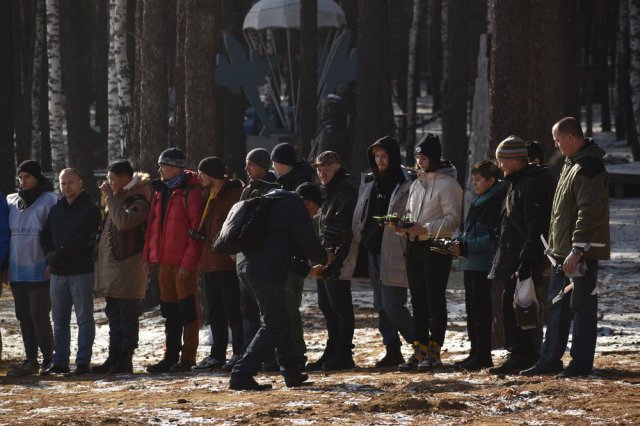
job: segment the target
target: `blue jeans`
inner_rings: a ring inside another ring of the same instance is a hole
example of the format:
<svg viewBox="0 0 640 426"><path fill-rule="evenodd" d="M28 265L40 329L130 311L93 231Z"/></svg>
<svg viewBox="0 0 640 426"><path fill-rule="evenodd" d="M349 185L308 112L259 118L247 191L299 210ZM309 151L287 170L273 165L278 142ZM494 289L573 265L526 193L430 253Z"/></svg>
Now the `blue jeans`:
<svg viewBox="0 0 640 426"><path fill-rule="evenodd" d="M574 288L570 295L566 295L562 300L552 306L551 301L569 282L562 271L553 273L550 282L548 296L550 309L547 324L547 328L538 364L542 366L562 366L561 359L566 349L571 323L571 318L573 314L573 333L570 368L581 373L588 373L592 371L597 335L597 295L591 295L596 285L598 270L598 261L593 259L586 259L587 273L584 277L573 278Z"/></svg>
<svg viewBox="0 0 640 426"><path fill-rule="evenodd" d="M51 274L50 291L54 329L54 347L53 364L59 366L68 366L70 354L70 324L72 307L75 310L78 328L78 348L76 356L76 365L86 365L90 364L95 333L95 322L93 316L93 295L94 273L64 276Z"/></svg>
<svg viewBox="0 0 640 426"><path fill-rule="evenodd" d="M383 338L383 345L399 347L401 343L398 333L399 332L408 343L412 343L415 339L415 335L413 319L409 310L406 305L407 301L407 288L394 286L385 285L380 282L380 255L369 252L368 255L369 273L373 294L374 309L378 312L378 328Z"/></svg>

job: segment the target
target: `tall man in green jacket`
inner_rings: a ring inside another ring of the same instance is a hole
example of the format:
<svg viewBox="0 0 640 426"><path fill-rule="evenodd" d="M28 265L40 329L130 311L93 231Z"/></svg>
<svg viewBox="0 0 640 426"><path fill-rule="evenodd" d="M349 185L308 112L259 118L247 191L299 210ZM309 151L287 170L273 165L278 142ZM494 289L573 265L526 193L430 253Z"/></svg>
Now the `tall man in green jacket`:
<svg viewBox="0 0 640 426"><path fill-rule="evenodd" d="M609 259L610 251L608 181L608 176L602 160L605 153L591 138L585 139L579 122L571 117L565 117L555 124L552 131L556 146L565 157L565 161L554 197L550 224L549 243L552 254L558 261L550 282L549 299L555 298L570 281L575 285L571 294L551 306L545 338L538 364L520 373L526 375L547 374L560 371L559 377L587 376L592 372L597 333L597 295L595 291L598 271L598 261ZM571 322L571 311L573 311L573 336L571 348L571 361L564 371L561 358L566 349ZM583 276L569 278L582 266L587 268Z"/></svg>

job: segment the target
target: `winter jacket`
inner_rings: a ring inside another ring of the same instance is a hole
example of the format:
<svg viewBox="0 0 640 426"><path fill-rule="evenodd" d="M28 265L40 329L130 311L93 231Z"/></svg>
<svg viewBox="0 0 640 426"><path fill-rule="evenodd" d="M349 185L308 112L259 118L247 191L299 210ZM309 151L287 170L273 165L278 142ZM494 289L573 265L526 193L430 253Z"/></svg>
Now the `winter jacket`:
<svg viewBox="0 0 640 426"><path fill-rule="evenodd" d="M10 194L7 198L9 210L9 226L11 233L9 260L9 282L43 282L49 280L45 275L47 265L45 256L40 243L40 234L46 222L51 208L58 202L58 198L53 191L41 192L39 197L26 208L21 209L19 205L27 205L22 202L18 193Z"/></svg>
<svg viewBox="0 0 640 426"><path fill-rule="evenodd" d="M150 179L147 173L136 172L131 180L119 193L108 196L106 200L106 209L99 243L98 258L96 264L96 283L94 292L97 297L104 296L125 299L143 299L145 295L147 279L143 266L142 246L136 247L132 253L121 259L119 254L123 249L117 245L125 244L132 239L137 241L141 238L144 243L144 229L149 210L151 194Z"/></svg>
<svg viewBox="0 0 640 426"><path fill-rule="evenodd" d="M261 179L255 180L250 180L248 184L244 188L241 195L240 200L245 200L255 196L264 194L272 189L279 188L279 184L277 182L277 178L273 172L269 171Z"/></svg>
<svg viewBox="0 0 640 426"><path fill-rule="evenodd" d="M353 238L348 255L344 263L341 276L344 280L354 278L359 255L359 250L365 226L372 222L376 226L380 226L372 218L378 212L373 212L372 205L372 197L376 184L377 168L374 157L374 147L379 146L385 149L389 157L389 163L387 172L394 176L396 183L390 195L387 208L381 215L396 214L400 217L404 216L410 186L415 176L411 176L401 165L400 151L398 145L384 141L381 143L374 143L368 150L369 163L372 173L364 176L359 189L358 199L352 219L352 228ZM405 259L406 245L406 238L398 236L389 226L381 227L382 237L380 248L380 284L391 286L408 287Z"/></svg>
<svg viewBox="0 0 640 426"><path fill-rule="evenodd" d="M535 165L531 164L522 169L508 175L505 180L510 184L501 213L501 227L497 250L494 257L489 277L507 281L518 270L522 278L526 278L535 270L539 270L544 261L544 249L539 235L548 235L552 199L555 187L555 181L552 175L545 169Z"/></svg>
<svg viewBox="0 0 640 426"><path fill-rule="evenodd" d="M96 236L100 223L100 211L87 192L83 190L77 198L70 205L64 197L58 201L51 209L46 222L40 235L40 242L48 263L53 274L65 276L85 274L94 272L94 252Z"/></svg>
<svg viewBox="0 0 640 426"><path fill-rule="evenodd" d="M325 264L327 260L326 253L314 231L313 226L302 200L296 193L276 189L269 192L269 195L278 199L270 203L267 222L264 232L264 240L255 248L237 256L237 270L246 272L248 276L264 282L286 283L293 266L292 261L295 253L299 253L312 260L314 264Z"/></svg>
<svg viewBox="0 0 640 426"><path fill-rule="evenodd" d="M601 158L606 154L592 139L587 138L584 147L573 156L566 158L556 190L553 203L550 226L549 243L554 254L560 257L566 257L571 250L572 246L584 246L590 243L602 243L605 247L590 247L584 255L588 258L601 260L610 258L608 175Z"/></svg>
<svg viewBox="0 0 640 426"><path fill-rule="evenodd" d="M204 220L201 225L200 231L205 237L200 265L202 270L207 272L228 271L235 271L236 267L236 263L234 259L227 255L219 255L213 252L212 248L212 244L221 228L231 208L239 199L243 190L243 183L239 180L232 180L226 179L221 189L209 203L207 210L203 212ZM209 190L203 191L206 205L206 200L209 195Z"/></svg>
<svg viewBox="0 0 640 426"><path fill-rule="evenodd" d="M9 224L9 220L10 210L4 195L0 192L0 266L3 266L9 252L9 249L11 233Z"/></svg>
<svg viewBox="0 0 640 426"><path fill-rule="evenodd" d="M413 221L427 229L429 235L421 235L418 240L426 240L433 238L451 237L458 228L462 209L463 190L457 181L455 168L445 160L435 172L419 172L417 178L410 187L406 210L411 213Z"/></svg>
<svg viewBox="0 0 640 426"><path fill-rule="evenodd" d="M155 263L182 267L190 271L196 271L198 266L202 250L202 241L189 236L190 230L197 230L202 215L203 205L202 193L196 172L184 170L185 179L178 187L172 190L161 180L151 182L155 192L152 198L149 214L147 220L147 228L143 256L145 263ZM163 202L166 206L163 213Z"/></svg>
<svg viewBox="0 0 640 426"><path fill-rule="evenodd" d="M311 182L315 174L314 170L306 160L301 160L290 172L282 176L278 177L277 182L284 190L291 191L295 191L298 186L303 183Z"/></svg>
<svg viewBox="0 0 640 426"><path fill-rule="evenodd" d="M334 249L334 258L332 262L323 272L324 278L336 278L340 276L341 269L350 249L352 237L351 226L358 195L357 184L344 168L340 168L328 184L322 186L323 200L321 207L314 219L323 247Z"/></svg>
<svg viewBox="0 0 640 426"><path fill-rule="evenodd" d="M486 193L476 196L470 206L459 240L462 254L464 258L460 260L459 267L462 270L489 272L491 265L492 256L498 236L500 221L500 214L508 186L505 181L499 180Z"/></svg>

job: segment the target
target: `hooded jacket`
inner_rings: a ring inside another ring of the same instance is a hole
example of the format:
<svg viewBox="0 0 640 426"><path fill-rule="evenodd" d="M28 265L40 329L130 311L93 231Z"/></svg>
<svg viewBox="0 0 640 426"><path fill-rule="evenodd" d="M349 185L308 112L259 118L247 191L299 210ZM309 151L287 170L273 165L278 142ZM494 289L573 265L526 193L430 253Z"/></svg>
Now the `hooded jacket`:
<svg viewBox="0 0 640 426"><path fill-rule="evenodd" d="M486 193L476 196L472 202L460 236L460 241L464 258L460 260L459 266L460 270L479 271L488 272L491 266L491 258L498 235L500 223L500 212L508 187L505 181L499 179Z"/></svg>
<svg viewBox="0 0 640 426"><path fill-rule="evenodd" d="M86 274L94 272L94 260L95 236L100 224L100 211L86 191L82 190L77 198L70 205L63 196L51 209L47 220L40 235L40 241L52 273L63 276Z"/></svg>
<svg viewBox="0 0 640 426"><path fill-rule="evenodd" d="M202 250L202 241L189 237L189 230L197 229L202 216L203 204L202 194L197 173L184 169L185 180L176 188L172 190L161 180L152 181L152 186L156 191L153 196L147 221L147 228L144 249L144 262L149 263L155 263L182 267L190 271L196 271ZM163 213L163 202L166 206Z"/></svg>
<svg viewBox="0 0 640 426"><path fill-rule="evenodd" d="M394 177L395 185L389 197L387 210L382 214L387 215L395 213L400 217L404 216L410 186L415 176L411 176L401 165L400 151L397 143L383 140L370 146L368 150L369 164L372 172L363 177L359 190L358 199L352 219L352 227L353 239L351 243L349 253L344 263L341 278L350 279L355 277L357 263L363 231L371 220L376 227L380 226L371 217L378 214L372 211L372 194L374 193L378 171L373 152L375 147L381 147L385 149L389 157L388 174ZM381 228L382 236L380 251L380 284L389 286L408 287L405 259L406 245L406 238L399 236L389 227Z"/></svg>
<svg viewBox="0 0 640 426"><path fill-rule="evenodd" d="M516 271L530 273L541 268L545 259L543 246L539 235L548 235L552 199L555 187L555 178L545 169L529 163L525 168L508 175L505 179L510 184L501 213L501 227L497 250L494 257L489 277L504 280L510 279Z"/></svg>
<svg viewBox="0 0 640 426"><path fill-rule="evenodd" d="M549 245L555 255L561 257L567 257L573 245L583 247L587 244L594 243L604 244L604 247L590 247L584 255L588 258L600 260L609 259L610 253L608 174L604 166L602 159L605 153L592 139L587 138L583 147L573 156L566 158L564 164L554 197L550 224Z"/></svg>
<svg viewBox="0 0 640 426"><path fill-rule="evenodd" d="M315 172L309 163L305 160L302 160L288 173L277 178L277 182L285 191L295 191L298 186L303 183L311 182Z"/></svg>
<svg viewBox="0 0 640 426"><path fill-rule="evenodd" d="M443 161L434 172L419 172L416 179L410 187L406 210L411 214L413 221L427 229L429 235L421 235L418 240L426 240L433 238L451 237L459 227L462 208L463 191L456 179L456 168L447 161Z"/></svg>
<svg viewBox="0 0 640 426"><path fill-rule="evenodd" d="M200 231L205 237L200 265L202 270L206 272L229 271L235 271L236 267L236 263L234 259L227 255L219 255L215 253L212 248L212 244L221 228L230 210L235 203L238 202L243 191L243 184L240 180L234 179L235 180L226 179L222 187L203 212L204 220L201 225ZM209 189L202 192L205 200L209 197Z"/></svg>
<svg viewBox="0 0 640 426"><path fill-rule="evenodd" d="M136 252L123 259L117 259L116 253L122 250L117 248L117 244L124 244L128 238L118 238L124 235L139 238L143 233L149 210L151 194L150 178L148 174L137 171L130 182L117 194L110 195L106 199L105 217L99 243L98 258L96 264L96 278L95 295L126 299L144 299L147 281L143 265L142 247Z"/></svg>

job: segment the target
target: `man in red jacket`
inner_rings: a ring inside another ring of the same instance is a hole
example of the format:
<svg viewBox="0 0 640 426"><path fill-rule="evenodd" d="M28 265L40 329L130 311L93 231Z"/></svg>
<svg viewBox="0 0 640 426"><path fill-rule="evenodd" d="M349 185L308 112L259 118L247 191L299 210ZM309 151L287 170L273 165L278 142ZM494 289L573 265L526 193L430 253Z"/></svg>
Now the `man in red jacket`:
<svg viewBox="0 0 640 426"><path fill-rule="evenodd" d="M147 371L151 373L189 371L195 365L196 353L199 341L199 312L197 294L196 272L201 254L204 237L198 230L203 208L203 201L197 173L185 169L185 155L179 148L169 148L161 153L158 162L161 179L152 182L154 192L147 221L147 229L144 248L145 267L148 272L152 263L158 263L158 276L162 314L165 319L165 349L163 358L157 363L147 367Z"/></svg>

